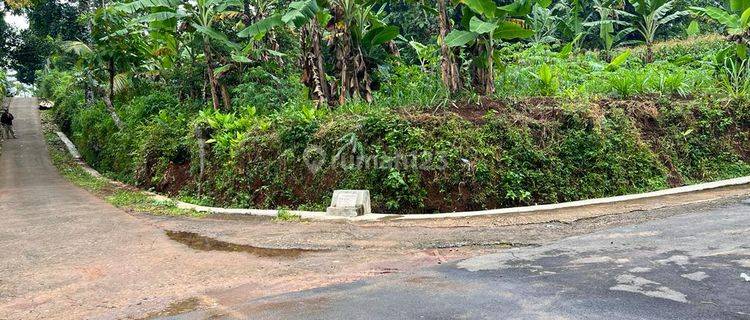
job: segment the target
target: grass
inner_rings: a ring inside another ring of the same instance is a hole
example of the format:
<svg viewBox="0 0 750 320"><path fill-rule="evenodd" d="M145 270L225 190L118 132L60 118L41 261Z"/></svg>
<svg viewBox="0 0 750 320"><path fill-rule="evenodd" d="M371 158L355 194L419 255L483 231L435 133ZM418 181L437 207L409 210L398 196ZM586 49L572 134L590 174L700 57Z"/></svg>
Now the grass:
<svg viewBox="0 0 750 320"><path fill-rule="evenodd" d="M56 134L57 127L53 122L48 111L42 111L41 116L43 129L49 152L52 161L62 175L72 183L96 195L116 207L133 212L167 216L181 216L202 217L208 215L205 213L178 208L175 202L168 200L162 200L156 199L151 195L134 188L118 185L104 178L93 176L88 172L75 160L68 153L63 143Z"/></svg>
<svg viewBox="0 0 750 320"><path fill-rule="evenodd" d="M281 222L289 222L293 221L294 222L301 221L301 216L290 212L289 210L285 209L279 209L277 213L277 217L273 219L274 221Z"/></svg>

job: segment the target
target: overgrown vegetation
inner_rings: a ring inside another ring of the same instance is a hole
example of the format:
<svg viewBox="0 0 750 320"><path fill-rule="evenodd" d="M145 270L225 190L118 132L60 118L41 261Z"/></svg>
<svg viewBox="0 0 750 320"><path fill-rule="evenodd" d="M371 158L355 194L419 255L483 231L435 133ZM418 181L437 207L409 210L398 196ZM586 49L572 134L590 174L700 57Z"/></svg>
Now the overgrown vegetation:
<svg viewBox="0 0 750 320"><path fill-rule="evenodd" d="M703 0L685 4L659 0L617 1L466 0L457 2L383 1L245 1L210 0L184 3L172 0L147 0L109 4L91 12L91 38L62 42L47 71L37 73L38 94L55 102L54 119L72 138L88 163L112 178L202 204L242 207L324 209L334 189L370 189L374 211L408 213L479 209L566 201L647 191L750 174L749 65L746 54L747 19L741 19L744 7L727 6L725 14L738 20L712 20L722 13ZM696 34L702 30L725 30L730 36Z"/></svg>
<svg viewBox="0 0 750 320"><path fill-rule="evenodd" d="M0 70L0 102L1 102L5 99L9 89L8 84L6 73L2 70Z"/></svg>

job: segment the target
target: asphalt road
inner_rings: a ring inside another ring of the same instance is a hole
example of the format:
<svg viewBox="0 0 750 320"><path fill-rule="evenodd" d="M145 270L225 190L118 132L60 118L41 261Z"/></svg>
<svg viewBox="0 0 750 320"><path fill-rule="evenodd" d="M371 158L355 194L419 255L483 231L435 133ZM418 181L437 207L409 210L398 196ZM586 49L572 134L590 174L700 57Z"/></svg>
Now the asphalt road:
<svg viewBox="0 0 750 320"><path fill-rule="evenodd" d="M254 300L236 306L230 313L219 310L195 311L172 318L179 319L439 319L750 319L750 279L744 279L742 273L750 275L750 205L737 202L705 212L694 212L629 227L621 227L587 235L568 238L555 243L538 247L518 248L420 271Z"/></svg>

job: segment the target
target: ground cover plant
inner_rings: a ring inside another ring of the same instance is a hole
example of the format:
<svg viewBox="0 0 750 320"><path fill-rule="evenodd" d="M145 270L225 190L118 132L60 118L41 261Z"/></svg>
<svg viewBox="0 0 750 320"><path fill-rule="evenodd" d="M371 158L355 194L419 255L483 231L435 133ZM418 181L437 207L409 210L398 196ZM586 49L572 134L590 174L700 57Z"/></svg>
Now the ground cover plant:
<svg viewBox="0 0 750 320"><path fill-rule="evenodd" d="M259 0L235 1L225 0L137 0L79 8L84 38L57 37L47 65L35 74L38 95L54 101L53 119L75 142L87 162L111 178L199 204L257 208L324 209L334 189L370 189L374 211L404 213L472 210L549 203L642 192L750 174L750 119L748 103L750 63L747 56L748 8L742 1L671 1L463 0L459 1Z"/></svg>

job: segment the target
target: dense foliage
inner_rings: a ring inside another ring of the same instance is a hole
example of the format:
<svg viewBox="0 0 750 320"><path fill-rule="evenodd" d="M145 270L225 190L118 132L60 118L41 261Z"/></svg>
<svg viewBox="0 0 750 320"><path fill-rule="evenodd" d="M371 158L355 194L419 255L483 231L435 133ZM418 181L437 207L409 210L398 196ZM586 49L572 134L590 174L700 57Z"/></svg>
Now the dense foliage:
<svg viewBox="0 0 750 320"><path fill-rule="evenodd" d="M674 186L750 174L750 119L747 100L750 87L746 49L747 19L741 19L744 8L733 4L719 10L706 1L604 0L591 2L527 0L398 1L318 0L287 1L173 0L141 0L88 9L79 39L54 42L60 48L37 76L38 95L55 101L54 118L73 139L88 162L111 177L197 202L244 207L324 208L333 189L358 188L371 190L375 211L408 213L475 209L555 202L654 190ZM715 30L730 34L699 36L700 30Z"/></svg>
<svg viewBox="0 0 750 320"><path fill-rule="evenodd" d="M7 77L4 71L0 70L0 100L4 100L9 89L8 85Z"/></svg>

